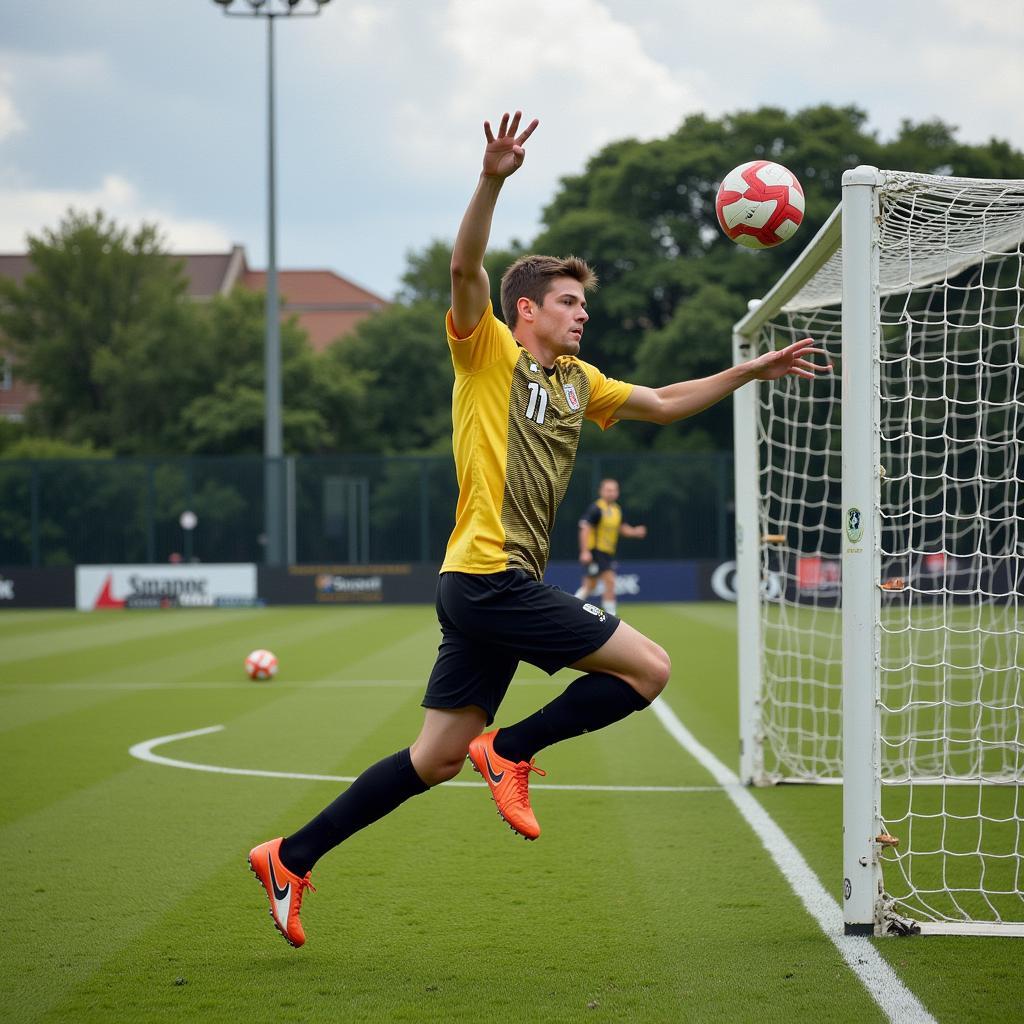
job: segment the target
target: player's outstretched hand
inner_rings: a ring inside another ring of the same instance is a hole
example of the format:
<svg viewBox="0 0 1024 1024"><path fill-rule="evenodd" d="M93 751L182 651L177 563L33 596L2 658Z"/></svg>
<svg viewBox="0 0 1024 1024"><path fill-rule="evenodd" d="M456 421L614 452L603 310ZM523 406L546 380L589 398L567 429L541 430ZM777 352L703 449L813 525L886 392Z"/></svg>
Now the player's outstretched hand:
<svg viewBox="0 0 1024 1024"><path fill-rule="evenodd" d="M536 118L520 133L519 127L522 116L521 111L516 111L511 117L507 112L502 115L496 136L489 121L484 121L484 131L487 142L483 162L483 174L502 179L507 178L521 166L525 158L524 144L539 124Z"/></svg>
<svg viewBox="0 0 1024 1024"><path fill-rule="evenodd" d="M813 356L828 356L825 350L813 347L816 343L810 338L805 338L782 349L767 353L752 361L755 379L764 380L775 380L789 374L807 378L814 378L817 374L830 372L833 367L831 362L819 363L807 358Z"/></svg>

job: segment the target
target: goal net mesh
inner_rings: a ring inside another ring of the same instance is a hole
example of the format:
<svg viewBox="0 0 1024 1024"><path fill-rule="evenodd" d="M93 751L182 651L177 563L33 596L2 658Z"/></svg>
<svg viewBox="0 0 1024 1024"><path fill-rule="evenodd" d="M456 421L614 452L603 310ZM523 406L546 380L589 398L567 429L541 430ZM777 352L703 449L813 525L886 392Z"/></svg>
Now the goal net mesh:
<svg viewBox="0 0 1024 1024"><path fill-rule="evenodd" d="M880 352L879 367L880 507L862 513L879 517L881 546L879 648L882 814L885 830L901 840L883 854L885 889L898 911L927 922L1024 922L1024 615L1024 357L1022 351L1024 284L1024 182L975 180L886 172L880 191ZM842 651L840 558L845 527L841 504L841 332L842 254L839 250L761 330L755 345L762 352L811 335L836 359L836 373L810 381L790 377L758 389L759 499L762 570L762 697L760 731L766 780L838 781L842 771Z"/></svg>

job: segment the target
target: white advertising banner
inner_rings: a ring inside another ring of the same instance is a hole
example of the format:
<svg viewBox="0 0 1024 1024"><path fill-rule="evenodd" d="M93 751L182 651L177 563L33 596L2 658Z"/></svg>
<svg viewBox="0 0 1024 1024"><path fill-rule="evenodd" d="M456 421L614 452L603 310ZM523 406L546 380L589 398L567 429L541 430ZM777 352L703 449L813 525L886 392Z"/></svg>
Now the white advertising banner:
<svg viewBox="0 0 1024 1024"><path fill-rule="evenodd" d="M204 607L250 606L257 603L257 574L255 564L193 564L155 565L77 566L76 571L76 605L79 610L130 608Z"/></svg>

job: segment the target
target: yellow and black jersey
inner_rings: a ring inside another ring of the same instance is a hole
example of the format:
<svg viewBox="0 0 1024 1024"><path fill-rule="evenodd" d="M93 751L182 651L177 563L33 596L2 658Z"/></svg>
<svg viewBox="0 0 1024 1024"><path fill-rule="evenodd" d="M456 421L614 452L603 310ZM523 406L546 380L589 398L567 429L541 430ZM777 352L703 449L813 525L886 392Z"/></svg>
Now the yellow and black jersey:
<svg viewBox="0 0 1024 1024"><path fill-rule="evenodd" d="M445 325L456 377L453 392L453 444L459 490L455 524L441 570L485 575L516 567L541 580L548 559L550 531L571 475L584 416L606 429L615 422L614 414L633 390L630 384L608 378L591 365L575 357L561 356L550 373L517 343L508 327L495 317L490 305L469 337L457 338L449 311Z"/></svg>
<svg viewBox="0 0 1024 1024"><path fill-rule="evenodd" d="M586 524L590 528L589 549L603 552L609 555L615 555L622 521L622 511L618 503L605 501L599 498L587 508L580 525Z"/></svg>

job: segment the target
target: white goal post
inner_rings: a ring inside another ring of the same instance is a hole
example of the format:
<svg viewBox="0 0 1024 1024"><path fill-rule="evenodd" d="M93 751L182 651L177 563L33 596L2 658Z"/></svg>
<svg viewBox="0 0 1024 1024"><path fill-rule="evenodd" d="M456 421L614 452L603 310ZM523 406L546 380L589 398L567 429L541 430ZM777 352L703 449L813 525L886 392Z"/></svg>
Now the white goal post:
<svg viewBox="0 0 1024 1024"><path fill-rule="evenodd" d="M835 374L751 385L737 392L734 403L739 650L741 777L747 784L842 783L844 824L843 905L848 933L931 932L1024 935L1024 182L969 179L858 168L844 174L842 203L778 282L733 329L736 362L809 335L819 340L837 364Z"/></svg>

